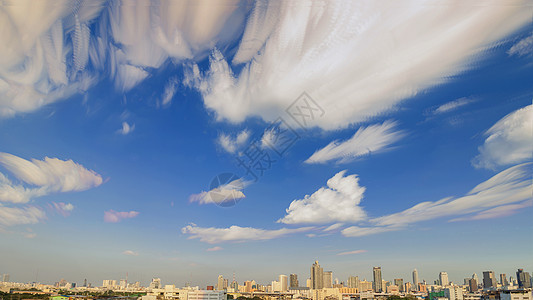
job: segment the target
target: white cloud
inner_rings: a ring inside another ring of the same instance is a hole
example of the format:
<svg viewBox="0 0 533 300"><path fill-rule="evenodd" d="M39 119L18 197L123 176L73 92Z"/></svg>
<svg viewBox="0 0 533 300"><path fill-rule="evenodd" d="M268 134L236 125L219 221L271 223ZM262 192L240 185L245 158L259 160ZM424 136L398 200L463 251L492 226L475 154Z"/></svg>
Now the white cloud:
<svg viewBox="0 0 533 300"><path fill-rule="evenodd" d="M138 252L131 250L126 250L122 252L122 254L130 256L138 256L139 254Z"/></svg>
<svg viewBox="0 0 533 300"><path fill-rule="evenodd" d="M487 219L497 218L509 216L515 214L519 210L529 207L533 206L533 199L530 199L517 204L513 204L498 206L494 208L483 211L471 216L457 218L450 220L450 222L463 221L467 221Z"/></svg>
<svg viewBox="0 0 533 300"><path fill-rule="evenodd" d="M287 210L286 208L286 214L282 219L278 220L279 223L292 224L303 224L301 223L316 224L338 222L348 222L353 223L365 220L366 214L363 209L359 206L366 188L359 185L359 178L355 175L344 176L347 171L341 171L327 181L327 187L322 187L311 195L307 195L302 199L292 201Z"/></svg>
<svg viewBox="0 0 533 300"><path fill-rule="evenodd" d="M341 223L336 223L334 224L333 224L324 229L323 231L332 231L336 230L340 228L345 224Z"/></svg>
<svg viewBox="0 0 533 300"><path fill-rule="evenodd" d="M95 172L87 169L81 165L76 163L71 160L66 161L55 158L50 158L46 157L42 160L33 159L29 161L11 154L0 152L0 165L8 171L16 178L27 185L13 183L4 175L0 172L0 201L16 203L23 203L27 202L32 198L46 195L52 193L60 192L83 191L100 185L103 181L101 176Z"/></svg>
<svg viewBox="0 0 533 300"><path fill-rule="evenodd" d="M104 222L113 223L117 223L123 220L124 219L133 218L139 215L139 212L136 211L122 212L111 210L104 212Z"/></svg>
<svg viewBox="0 0 533 300"><path fill-rule="evenodd" d="M70 203L65 203L61 202L57 203L56 202L52 202L50 207L58 213L66 217L67 216L71 215L70 214L74 209L74 205L73 205Z"/></svg>
<svg viewBox="0 0 533 300"><path fill-rule="evenodd" d="M337 255L339 256L348 255L359 254L367 252L367 250L353 250L355 251L350 251L338 253Z"/></svg>
<svg viewBox="0 0 533 300"><path fill-rule="evenodd" d="M401 139L405 135L400 131L395 130L396 126L396 122L387 121L382 124L377 124L366 127L359 128L355 134L349 139L341 142L337 140L330 143L325 147L317 151L304 162L309 163L325 163L336 159L340 163L345 163L361 157L375 153L384 151L388 149L390 145Z"/></svg>
<svg viewBox="0 0 533 300"><path fill-rule="evenodd" d="M530 160L533 158L533 105L529 105L511 113L500 120L489 129L485 134L487 137L483 145L478 148L480 153L472 162L475 167L482 168L495 169L496 167L514 164Z"/></svg>
<svg viewBox="0 0 533 300"><path fill-rule="evenodd" d="M376 234L385 232L394 231L402 229L401 227L388 226L372 227L366 227L352 226L347 228L346 228L341 231L342 235L346 236L347 237L358 237Z"/></svg>
<svg viewBox="0 0 533 300"><path fill-rule="evenodd" d="M213 244L225 242L241 242L251 240L268 240L285 236L290 234L304 232L311 230L313 227L306 227L291 229L283 228L275 230L270 230L247 227L242 227L234 225L227 228L217 228L213 227L205 228L199 227L194 224L191 224L181 229L182 233L189 235L189 239L198 239L203 242Z"/></svg>
<svg viewBox="0 0 533 300"><path fill-rule="evenodd" d="M461 107L469 104L473 102L475 100L465 97L443 104L434 110L434 114L441 114L450 112L455 110Z"/></svg>
<svg viewBox="0 0 533 300"><path fill-rule="evenodd" d="M211 252L219 251L223 250L223 248L219 246L217 246L210 248L206 249L206 251Z"/></svg>
<svg viewBox="0 0 533 300"><path fill-rule="evenodd" d="M243 130L233 137L229 135L222 133L218 136L217 143L227 152L233 154L247 142L250 136L250 132L247 130Z"/></svg>
<svg viewBox="0 0 533 300"><path fill-rule="evenodd" d="M246 197L242 191L247 186L251 183L238 178L226 184L223 184L207 192L203 191L198 194L194 194L189 197L189 202L197 202L200 204L214 204L223 205L228 204L232 204Z"/></svg>
<svg viewBox="0 0 533 300"><path fill-rule="evenodd" d="M124 121L122 124L122 128L118 130L118 134L119 133L123 135L126 135L134 131L135 128L135 124L130 125L126 122Z"/></svg>
<svg viewBox="0 0 533 300"><path fill-rule="evenodd" d="M388 226L405 226L413 223L430 220L438 218L459 216L475 214L494 215L494 208L504 206L527 203L526 201L531 199L532 183L532 169L533 163L527 163L511 167L497 174L488 180L478 185L464 196L456 198L450 197L433 202L429 201L420 203L410 208L400 212L376 218L370 220L370 223L385 228ZM344 230L350 233L350 230L346 229Z"/></svg>
<svg viewBox="0 0 533 300"><path fill-rule="evenodd" d="M524 38L510 48L507 53L511 56L515 55L520 56L524 56L533 53L533 32L531 35L525 38Z"/></svg>
<svg viewBox="0 0 533 300"><path fill-rule="evenodd" d="M325 111L325 116L309 121L314 125L327 129L343 128L391 110L402 100L448 80L452 76L472 67L497 42L530 22L530 12L523 8L528 1L511 2L494 0L488 5L460 5L452 1L442 1L437 5L422 5L414 0L391 6L388 2L372 1L349 1L311 2L307 5L294 5L291 1L265 3L257 2L248 21L238 50L233 59L233 65L245 64L236 74L219 50L213 51L207 72L190 71L198 77L191 81L203 96L206 107L216 112L217 119L242 123L247 117L256 116L271 121L283 114L286 108L304 91L316 100Z"/></svg>
<svg viewBox="0 0 533 300"><path fill-rule="evenodd" d="M128 5L108 5L102 0L88 2L71 0L44 0L37 3L22 0L0 8L0 27L2 31L2 42L0 46L0 118L36 110L43 106L66 98L75 93L84 92L104 74L112 78L117 89L123 92L130 90L149 76L153 70L162 66L170 58L175 64L184 59L202 59L211 48L217 45L224 46L232 42L240 35L248 8L244 5L238 6L239 0L225 0L214 7L210 1L197 1L163 2L156 5L147 5L144 0L128 1Z"/></svg>
<svg viewBox="0 0 533 300"><path fill-rule="evenodd" d="M16 207L8 207L0 205L0 227L5 226L5 227L18 225L33 224L38 223L46 218L46 214L43 210L39 208L34 206Z"/></svg>
<svg viewBox="0 0 533 300"><path fill-rule="evenodd" d="M165 86L165 90L164 90L160 104L163 107L169 107L175 94L178 89L179 85L179 83L176 77L171 77L173 78L170 78Z"/></svg>

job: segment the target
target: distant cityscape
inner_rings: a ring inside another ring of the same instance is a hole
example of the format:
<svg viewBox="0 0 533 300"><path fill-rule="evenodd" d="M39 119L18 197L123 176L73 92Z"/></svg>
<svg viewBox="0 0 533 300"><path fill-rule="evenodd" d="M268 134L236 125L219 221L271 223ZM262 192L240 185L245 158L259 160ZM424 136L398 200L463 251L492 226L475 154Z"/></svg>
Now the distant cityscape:
<svg viewBox="0 0 533 300"><path fill-rule="evenodd" d="M240 284L236 279L234 274L232 280L219 274L214 284L203 287L186 284L182 287L178 287L174 284L164 284L160 278L153 278L148 286L144 286L139 282L128 282L128 278L119 280L111 279L103 280L101 286L94 285L86 280L81 284L73 283L63 279L53 284L10 282L10 274L3 274L0 286L0 299L43 299L58 300L81 299L126 298L142 300L205 300L250 299L259 300L288 299L317 300L366 300L370 299L385 300L401 299L424 300L533 300L532 295L533 281L529 272L519 269L512 276L502 273L497 277L494 271L483 271L481 280L476 273L460 282L451 282L446 271L439 272L437 279L432 282L420 280L417 269L412 270L412 279L396 278L389 280L383 279L382 267L373 267L373 277L371 281L355 275L348 277L345 282L333 277L333 271L325 271L316 260L311 266L309 275L304 280L300 280L297 274L279 275L278 279L262 285L254 280L247 280Z"/></svg>

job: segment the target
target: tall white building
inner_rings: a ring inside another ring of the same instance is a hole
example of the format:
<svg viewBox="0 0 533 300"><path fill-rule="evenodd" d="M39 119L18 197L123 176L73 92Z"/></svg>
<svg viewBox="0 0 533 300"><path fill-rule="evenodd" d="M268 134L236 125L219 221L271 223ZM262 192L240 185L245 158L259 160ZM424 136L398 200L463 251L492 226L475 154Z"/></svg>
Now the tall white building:
<svg viewBox="0 0 533 300"><path fill-rule="evenodd" d="M226 289L224 288L228 288L224 286L224 279L222 275L219 275L217 280L217 284L216 289L220 291Z"/></svg>
<svg viewBox="0 0 533 300"><path fill-rule="evenodd" d="M445 290L445 294L448 299L449 300L463 300L463 288L459 286L448 286Z"/></svg>
<svg viewBox="0 0 533 300"><path fill-rule="evenodd" d="M287 275L279 275L279 279L280 291L283 292L287 292L288 290L288 279Z"/></svg>
<svg viewBox="0 0 533 300"><path fill-rule="evenodd" d="M439 277L440 285L444 287L449 285L449 281L447 272L440 272Z"/></svg>
<svg viewBox="0 0 533 300"><path fill-rule="evenodd" d="M413 278L413 285L412 289L415 291L418 291L419 278L417 269L414 269L412 274Z"/></svg>

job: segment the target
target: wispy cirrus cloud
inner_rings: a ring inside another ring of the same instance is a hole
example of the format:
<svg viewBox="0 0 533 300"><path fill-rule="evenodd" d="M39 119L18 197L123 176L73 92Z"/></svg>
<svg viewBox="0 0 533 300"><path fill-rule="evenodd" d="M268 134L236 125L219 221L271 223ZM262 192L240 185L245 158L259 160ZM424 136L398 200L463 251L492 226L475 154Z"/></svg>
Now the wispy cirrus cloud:
<svg viewBox="0 0 533 300"><path fill-rule="evenodd" d="M433 113L435 115L447 113L458 109L471 103L475 101L474 99L466 97L463 97L446 103L441 105L434 110Z"/></svg>
<svg viewBox="0 0 533 300"><path fill-rule="evenodd" d="M53 210L59 214L60 214L65 217L69 216L70 214L74 209L74 205L73 205L70 203L56 202L52 202L50 205L50 206Z"/></svg>
<svg viewBox="0 0 533 300"><path fill-rule="evenodd" d="M483 145L478 148L480 154L472 160L472 164L478 168L494 169L497 167L520 163L533 159L533 128L531 124L533 124L533 105L528 105L509 114L500 120L485 132L486 139Z"/></svg>
<svg viewBox="0 0 533 300"><path fill-rule="evenodd" d="M209 2L183 1L178 4L171 2L163 2L151 7L142 1L131 1L126 5L107 5L107 1L99 0L88 2L68 0L53 1L44 0L38 3L24 2L13 2L7 7L0 7L0 26L3 30L0 52L0 118L34 111L44 106L67 98L75 93L83 93L100 80L107 77L114 81L117 90L125 92L135 87L170 59L177 64L184 59L202 59L212 47L219 45L223 47L232 42L240 35L248 6L239 4L237 0L222 1L214 7Z"/></svg>
<svg viewBox="0 0 533 300"><path fill-rule="evenodd" d="M250 136L250 132L248 130L244 130L233 136L222 133L218 136L217 141L218 144L227 152L233 154L237 152L248 140Z"/></svg>
<svg viewBox="0 0 533 300"><path fill-rule="evenodd" d="M511 167L495 175L486 181L479 184L463 197L450 197L435 201L422 202L412 207L400 212L375 218L368 220L369 226L352 226L342 230L343 235L349 237L358 237L380 233L406 229L409 225L420 222L447 217L454 221L477 220L507 216L516 212L522 208L533 206L531 198L533 168L533 163L527 163Z"/></svg>
<svg viewBox="0 0 533 300"><path fill-rule="evenodd" d="M350 251L338 253L337 255L339 256L350 255L366 253L368 251L366 250L353 250L355 251Z"/></svg>
<svg viewBox="0 0 533 300"><path fill-rule="evenodd" d="M131 250L126 250L121 253L128 256L138 256L139 254L138 252Z"/></svg>
<svg viewBox="0 0 533 300"><path fill-rule="evenodd" d="M131 126L128 122L124 121L122 124L122 127L117 131L118 133L123 135L127 135L134 131L135 129L135 124L131 124Z"/></svg>
<svg viewBox="0 0 533 300"><path fill-rule="evenodd" d="M353 223L362 221L366 219L366 213L360 205L362 199L366 188L359 185L359 178L355 175L345 175L347 171L341 171L327 181L327 187L323 187L319 189L311 195L306 195L303 199L293 200L286 210L286 215L277 221L278 223L293 224L321 224L337 222L344 222Z"/></svg>
<svg viewBox="0 0 533 300"><path fill-rule="evenodd" d="M189 202L196 202L200 204L213 204L224 205L227 203L234 203L246 197L242 190L252 183L251 182L243 181L240 177L230 182L219 186L208 191L203 191L197 194L192 194L189 198Z"/></svg>
<svg viewBox="0 0 533 300"><path fill-rule="evenodd" d="M11 207L7 207L0 204L0 227L7 227L19 225L34 224L38 223L46 219L46 215L44 211L40 208L36 206Z"/></svg>
<svg viewBox="0 0 533 300"><path fill-rule="evenodd" d="M46 157L42 160L33 159L29 161L11 154L0 152L0 166L4 167L14 178L18 179L21 183L15 183L6 177L4 174L0 173L0 201L15 203L26 203L32 198L55 193L82 191L101 185L103 181L102 177L94 171L87 169L71 160L64 160Z"/></svg>
<svg viewBox="0 0 533 300"><path fill-rule="evenodd" d="M214 252L223 250L223 248L219 246L217 246L210 248L206 249L207 252Z"/></svg>
<svg viewBox="0 0 533 300"><path fill-rule="evenodd" d="M206 107L215 112L218 120L227 120L234 123L243 121L247 118L258 116L267 121L274 121L304 90L317 100L326 112L325 117L313 119L311 125L327 129L343 128L391 110L403 100L450 79L453 75L476 66L471 62L481 60L493 45L530 22L530 13L522 8L527 1L514 2L511 6L507 0L500 0L481 8L475 4L459 5L452 1L439 2L438 7L430 5L421 6L416 2L404 2L400 5L391 6L384 2L367 1L359 2L333 1L326 4L299 6L289 2L257 2L248 20L238 49L231 62L218 50L213 50L208 71L201 71L196 65L188 74L196 78L185 80L202 94ZM278 79L283 73L283 80Z"/></svg>
<svg viewBox="0 0 533 300"><path fill-rule="evenodd" d="M165 86L165 88L161 99L159 103L160 106L165 108L166 107L170 106L172 102L172 100L179 87L179 82L177 78L175 77L171 77L173 78L170 78Z"/></svg>
<svg viewBox="0 0 533 300"><path fill-rule="evenodd" d="M181 233L189 235L189 239L199 239L200 241L212 244L227 242L241 242L255 240L269 240L286 236L291 234L304 232L312 230L314 227L305 227L292 229L284 228L273 230L262 229L250 227L242 227L234 225L227 228L206 227L199 227L195 224L191 224L182 228Z"/></svg>
<svg viewBox="0 0 533 300"><path fill-rule="evenodd" d="M511 47L507 52L509 56L524 56L529 55L533 53L533 34L532 32L529 36L522 39Z"/></svg>
<svg viewBox="0 0 533 300"><path fill-rule="evenodd" d="M104 212L104 222L113 223L117 223L123 221L121 220L137 217L140 213L136 211L131 211L127 212L127 211L123 212L111 210Z"/></svg>
<svg viewBox="0 0 533 300"><path fill-rule="evenodd" d="M385 151L389 149L391 145L401 139L406 133L396 130L397 122L387 121L383 123L359 128L355 134L350 139L343 141L334 141L330 143L325 147L317 151L304 162L309 164L316 163L326 163L334 160L340 163L345 163L364 156Z"/></svg>

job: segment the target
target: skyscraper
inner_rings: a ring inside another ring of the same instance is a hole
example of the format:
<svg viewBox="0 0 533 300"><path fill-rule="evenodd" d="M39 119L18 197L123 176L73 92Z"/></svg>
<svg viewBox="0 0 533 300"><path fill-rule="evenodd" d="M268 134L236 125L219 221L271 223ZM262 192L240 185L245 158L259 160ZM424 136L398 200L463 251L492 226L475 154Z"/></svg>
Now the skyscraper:
<svg viewBox="0 0 533 300"><path fill-rule="evenodd" d="M444 286L448 286L449 285L449 281L447 272L440 272L439 277L440 285L444 287Z"/></svg>
<svg viewBox="0 0 533 300"><path fill-rule="evenodd" d="M470 292L477 292L478 290L478 284L475 278L471 278L469 281L469 288Z"/></svg>
<svg viewBox="0 0 533 300"><path fill-rule="evenodd" d="M509 285L506 277L506 274L502 273L501 275L500 273L500 284L505 287L506 286L508 286Z"/></svg>
<svg viewBox="0 0 533 300"><path fill-rule="evenodd" d="M297 274L290 274L290 285L291 289L293 287L299 287L299 283L298 281Z"/></svg>
<svg viewBox="0 0 533 300"><path fill-rule="evenodd" d="M496 288L497 286L497 282L493 271L484 271L483 274L483 285L484 289Z"/></svg>
<svg viewBox="0 0 533 300"><path fill-rule="evenodd" d="M311 268L311 289L322 289L323 287L323 270L318 263L318 261L315 261Z"/></svg>
<svg viewBox="0 0 533 300"><path fill-rule="evenodd" d="M4 274L3 277L2 281L5 282L9 282L10 278L10 275L8 274Z"/></svg>
<svg viewBox="0 0 533 300"><path fill-rule="evenodd" d="M326 288L332 288L333 286L333 280L332 271L327 271L323 272L323 287Z"/></svg>
<svg viewBox="0 0 533 300"><path fill-rule="evenodd" d="M379 293L383 291L381 267L373 267L373 280L374 278L373 284L373 288L375 292Z"/></svg>
<svg viewBox="0 0 533 300"><path fill-rule="evenodd" d="M280 289L281 292L287 292L288 290L288 277L285 275L279 275L279 279Z"/></svg>
<svg viewBox="0 0 533 300"><path fill-rule="evenodd" d="M516 273L519 288L531 288L531 277L529 273L528 272L524 272L523 269L518 269L518 270Z"/></svg>
<svg viewBox="0 0 533 300"><path fill-rule="evenodd" d="M412 274L413 280L413 290L418 291L418 286L419 280L418 273L417 269L414 269Z"/></svg>
<svg viewBox="0 0 533 300"><path fill-rule="evenodd" d="M399 292L404 292L403 279L394 279L394 285L398 286L399 290Z"/></svg>
<svg viewBox="0 0 533 300"><path fill-rule="evenodd" d="M351 288L355 288L359 289L359 281L358 276L350 276L348 279L348 287Z"/></svg>
<svg viewBox="0 0 533 300"><path fill-rule="evenodd" d="M477 283L480 283L478 276L476 273L473 273L472 278L476 280Z"/></svg>
<svg viewBox="0 0 533 300"><path fill-rule="evenodd" d="M224 290L224 279L222 275L219 275L217 281L216 290L220 290L218 291Z"/></svg>

